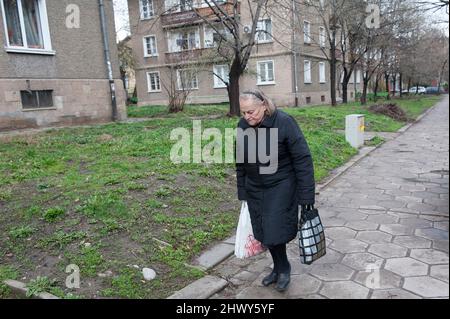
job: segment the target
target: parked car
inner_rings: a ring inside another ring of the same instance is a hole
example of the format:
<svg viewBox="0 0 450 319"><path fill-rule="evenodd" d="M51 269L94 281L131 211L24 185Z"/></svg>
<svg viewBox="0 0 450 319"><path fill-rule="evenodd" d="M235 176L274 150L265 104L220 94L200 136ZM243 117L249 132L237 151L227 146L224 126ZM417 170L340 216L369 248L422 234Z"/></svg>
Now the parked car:
<svg viewBox="0 0 450 319"><path fill-rule="evenodd" d="M411 87L409 91L409 94L426 94L427 92L425 87L421 86L417 87Z"/></svg>
<svg viewBox="0 0 450 319"><path fill-rule="evenodd" d="M427 87L426 90L426 94L436 94L445 93L444 89L442 88L439 89L438 87Z"/></svg>

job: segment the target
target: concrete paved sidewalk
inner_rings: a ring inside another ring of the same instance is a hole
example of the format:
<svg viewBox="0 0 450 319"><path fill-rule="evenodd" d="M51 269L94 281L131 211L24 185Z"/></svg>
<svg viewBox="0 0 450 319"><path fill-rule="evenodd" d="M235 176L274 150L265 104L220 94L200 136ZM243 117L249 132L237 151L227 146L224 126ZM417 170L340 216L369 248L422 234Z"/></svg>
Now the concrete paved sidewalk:
<svg viewBox="0 0 450 319"><path fill-rule="evenodd" d="M211 298L247 298L251 299L278 298L449 298L448 222L449 205L449 101L447 95L430 113L400 136L386 143L351 168L327 186L317 198L317 205L324 224L328 243L327 255L310 266L299 264L297 241L288 244L288 254L292 267L291 287L284 293L278 293L271 287L263 287L260 280L269 273L272 262L268 253L246 260L241 260L231 257L214 269L211 273L229 281L229 285Z"/></svg>

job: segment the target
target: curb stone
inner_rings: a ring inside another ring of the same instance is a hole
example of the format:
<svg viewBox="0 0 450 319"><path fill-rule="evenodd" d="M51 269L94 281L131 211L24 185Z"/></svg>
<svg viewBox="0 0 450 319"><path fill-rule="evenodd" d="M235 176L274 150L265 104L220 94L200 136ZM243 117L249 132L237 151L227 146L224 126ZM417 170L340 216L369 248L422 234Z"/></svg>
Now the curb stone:
<svg viewBox="0 0 450 319"><path fill-rule="evenodd" d="M21 297L27 298L26 293L28 292L28 288L26 288L26 284L22 282L14 280L5 280L4 283L7 286L13 291L13 293ZM46 292L43 292L32 298L39 299L60 299L60 298L51 294Z"/></svg>
<svg viewBox="0 0 450 319"><path fill-rule="evenodd" d="M207 299L216 293L222 290L228 285L227 281L221 278L215 276L207 275L171 295L166 299Z"/></svg>

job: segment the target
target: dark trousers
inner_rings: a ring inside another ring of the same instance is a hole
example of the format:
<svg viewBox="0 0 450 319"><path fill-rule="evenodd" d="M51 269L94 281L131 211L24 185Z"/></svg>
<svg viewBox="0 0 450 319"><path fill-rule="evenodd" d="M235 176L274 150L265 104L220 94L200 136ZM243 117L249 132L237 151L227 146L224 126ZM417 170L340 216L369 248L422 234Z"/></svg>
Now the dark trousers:
<svg viewBox="0 0 450 319"><path fill-rule="evenodd" d="M282 244L278 245L272 246L267 246L271 254L274 263L274 267L273 271L277 273L290 273L290 264L287 257L286 246L286 244Z"/></svg>

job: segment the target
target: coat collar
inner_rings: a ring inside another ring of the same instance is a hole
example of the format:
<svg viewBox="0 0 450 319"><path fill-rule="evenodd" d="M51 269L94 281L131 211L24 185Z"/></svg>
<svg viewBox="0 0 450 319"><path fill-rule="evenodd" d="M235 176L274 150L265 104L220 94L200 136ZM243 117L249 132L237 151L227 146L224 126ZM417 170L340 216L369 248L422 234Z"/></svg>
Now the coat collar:
<svg viewBox="0 0 450 319"><path fill-rule="evenodd" d="M276 109L272 115L268 117L266 116L259 127L264 127L269 128L273 127L275 119L276 119L278 112ZM242 128L245 129L252 127L248 124L248 123L244 118L241 118Z"/></svg>

